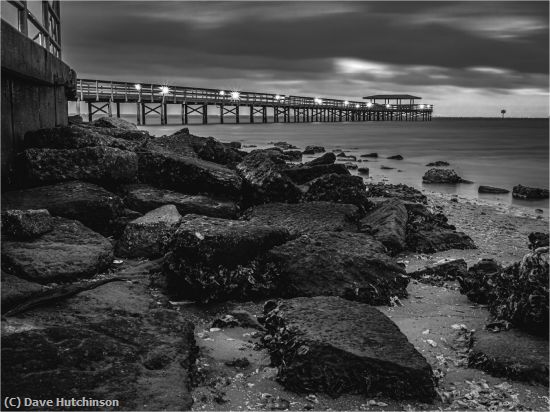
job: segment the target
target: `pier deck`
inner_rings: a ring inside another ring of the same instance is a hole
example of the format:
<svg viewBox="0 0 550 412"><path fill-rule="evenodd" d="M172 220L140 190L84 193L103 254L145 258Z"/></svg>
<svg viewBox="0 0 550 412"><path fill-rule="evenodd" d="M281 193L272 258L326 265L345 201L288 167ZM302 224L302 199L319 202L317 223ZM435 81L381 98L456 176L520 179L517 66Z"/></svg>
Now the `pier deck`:
<svg viewBox="0 0 550 412"><path fill-rule="evenodd" d="M203 124L208 124L208 106L215 106L219 114L220 123L224 123L229 115L233 118L235 123L240 123L244 108L250 123L258 122L268 123L270 117L273 122L297 122L390 121L428 121L432 119L433 105L415 104L413 100L421 98L414 96L407 105L396 99L396 104L391 104L389 99L382 104L371 101L349 101L337 99L275 94L243 91L237 91L151 84L85 79L77 79L77 113L80 114L81 101L88 105L88 118L90 122L95 114L113 115L113 106L117 117L121 115L120 104L134 103L137 124L146 124L147 115L156 114L160 116L161 124L168 124L168 106L179 105L182 125L188 124L190 115L201 115Z"/></svg>

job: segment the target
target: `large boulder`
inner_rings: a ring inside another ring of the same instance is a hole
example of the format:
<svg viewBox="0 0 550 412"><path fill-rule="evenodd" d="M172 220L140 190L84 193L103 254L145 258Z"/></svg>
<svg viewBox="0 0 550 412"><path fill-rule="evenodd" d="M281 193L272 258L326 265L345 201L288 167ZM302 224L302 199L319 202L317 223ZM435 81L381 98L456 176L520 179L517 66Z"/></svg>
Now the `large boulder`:
<svg viewBox="0 0 550 412"><path fill-rule="evenodd" d="M387 184L382 182L380 183L373 183L367 184L367 190L370 197L382 197L397 198L404 201L427 204L427 197L418 190L412 187L402 184Z"/></svg>
<svg viewBox="0 0 550 412"><path fill-rule="evenodd" d="M241 190L242 181L235 171L219 164L199 159L193 149L184 141L175 136L158 138L148 142L146 146L137 151L139 162L139 178L141 182L151 184L157 187L170 189L190 194L205 193L211 193L231 197L238 197Z"/></svg>
<svg viewBox="0 0 550 412"><path fill-rule="evenodd" d="M325 148L321 146L309 145L304 149L303 154L306 154L310 155L318 153L323 153L325 152Z"/></svg>
<svg viewBox="0 0 550 412"><path fill-rule="evenodd" d="M193 402L191 392L192 375L198 350L195 343L193 324L176 311L156 309L144 316L133 316L118 310L115 315L96 310L95 317L76 321L66 321L8 334L2 332L2 392L4 396L38 400L52 400L54 407L28 407L24 409L57 410L191 410ZM65 404L56 406L56 394L61 394L57 399L65 399ZM91 302L83 302L79 308L85 312ZM84 402L90 402L77 407L72 401ZM55 318L58 313L50 313L50 319ZM110 289L102 289L103 294Z"/></svg>
<svg viewBox="0 0 550 412"><path fill-rule="evenodd" d="M35 282L31 282L8 273L2 271L1 276L1 306L3 313L9 310L14 306L29 298L42 292L46 287Z"/></svg>
<svg viewBox="0 0 550 412"><path fill-rule="evenodd" d="M138 158L136 153L107 146L95 146L76 149L27 149L20 155L21 166L23 173L22 180L25 185L33 186L44 185L73 180L81 180L108 186L112 186L121 183L128 183L136 180L138 169Z"/></svg>
<svg viewBox="0 0 550 412"><path fill-rule="evenodd" d="M302 193L293 181L283 172L286 167L286 162L283 154L273 150L254 150L245 157L242 162L237 165L237 170L243 179L244 197L247 203L255 204L259 203L276 202L297 202L302 198Z"/></svg>
<svg viewBox="0 0 550 412"><path fill-rule="evenodd" d="M306 202L298 204L273 203L256 206L247 210L243 218L255 224L267 225L275 227L281 227L287 230L294 236L308 233L325 232L337 232L342 231L357 232L358 228L358 221L361 216L358 206L347 204L340 204L329 202Z"/></svg>
<svg viewBox="0 0 550 412"><path fill-rule="evenodd" d="M146 131L130 129L121 128L105 127L98 127L88 123L77 124L78 129L91 131L103 135L110 136L115 138L122 139L129 141L145 141L153 137Z"/></svg>
<svg viewBox="0 0 550 412"><path fill-rule="evenodd" d="M512 330L496 333L483 330L476 331L473 335L472 343L468 357L468 366L483 370L494 376L533 383L538 383L548 386L549 382L549 361L548 357L549 349L548 340L543 338L530 336L517 330Z"/></svg>
<svg viewBox="0 0 550 412"><path fill-rule="evenodd" d="M166 205L147 213L146 215L134 220L127 224L121 237L117 243L116 248L117 256L133 258L155 258L163 255L166 247L170 241L182 217L174 205Z"/></svg>
<svg viewBox="0 0 550 412"><path fill-rule="evenodd" d="M298 392L321 392L336 396L346 393L359 393L372 398L379 394L396 399L408 398L429 402L436 397L434 376L430 365L389 318L371 306L334 297L317 297L313 298L298 298L279 302L276 307L266 313L266 326L270 335L268 345L272 362L278 366L278 379L287 389ZM273 305L265 307L270 309Z"/></svg>
<svg viewBox="0 0 550 412"><path fill-rule="evenodd" d="M185 128L163 139L169 140L174 139L180 140L182 144L186 144L196 153L198 157L204 160L225 165L234 165L238 163L242 160L242 156L239 152L211 137L201 137L189 134L188 128ZM159 143L160 139L155 139L155 142Z"/></svg>
<svg viewBox="0 0 550 412"><path fill-rule="evenodd" d="M93 122L92 125L96 127L116 128L120 129L131 130L138 130L136 125L123 119L114 117L101 117Z"/></svg>
<svg viewBox="0 0 550 412"><path fill-rule="evenodd" d="M499 188L490 186L482 185L481 184L478 188L478 193L487 194L506 194L510 192L508 189Z"/></svg>
<svg viewBox="0 0 550 412"><path fill-rule="evenodd" d="M381 203L375 208L367 213L367 215L360 220L361 231L371 234L386 247L393 252L400 252L406 248L406 229L408 214L404 202L398 199L391 199Z"/></svg>
<svg viewBox="0 0 550 412"><path fill-rule="evenodd" d="M168 278L168 292L172 295L180 296L204 302L226 298L244 299L250 297L260 295L271 288L271 280L256 276L255 259L273 247L287 241L290 237L287 229L243 221L229 220L193 215L188 215L183 218L170 243L165 268Z"/></svg>
<svg viewBox="0 0 550 412"><path fill-rule="evenodd" d="M549 245L549 233L539 232L532 232L528 235L529 245L529 249L534 250L540 247L548 247Z"/></svg>
<svg viewBox="0 0 550 412"><path fill-rule="evenodd" d="M53 222L50 213L45 209L39 209L37 210L7 210L1 214L2 228L2 234L15 239L30 239L38 237L43 234L53 230Z"/></svg>
<svg viewBox="0 0 550 412"><path fill-rule="evenodd" d="M407 296L406 288L409 281L408 277L404 276L405 269L385 254L385 247L371 236L359 233L341 232L326 232L304 235L274 248L268 252L264 260L266 269L277 284L277 295L285 297L308 296L337 296L374 305L390 304L390 298L397 296L403 298Z"/></svg>
<svg viewBox="0 0 550 412"><path fill-rule="evenodd" d="M353 204L364 209L369 209L372 205L368 198L364 183L362 178L358 176L354 176L347 174L330 174L319 177L312 182L307 192L304 196L304 201L326 201L338 203Z"/></svg>
<svg viewBox="0 0 550 412"><path fill-rule="evenodd" d="M335 163L336 159L336 155L332 152L328 152L319 157L316 158L304 164L304 166L310 166L327 165Z"/></svg>
<svg viewBox="0 0 550 412"><path fill-rule="evenodd" d="M96 185L77 181L2 193L2 210L17 209L23 210L34 209L47 209L51 215L78 220L88 227L105 235L111 235L115 230L120 219L124 217L126 212L122 200L114 194Z"/></svg>
<svg viewBox="0 0 550 412"><path fill-rule="evenodd" d="M475 249L476 247L471 238L463 232L458 232L454 226L449 224L446 216L440 213L432 213L425 205L416 203L406 203L408 215L406 235L407 249L421 253L434 253L438 251L443 251L451 249Z"/></svg>
<svg viewBox="0 0 550 412"><path fill-rule="evenodd" d="M432 184L447 184L468 183L472 183L460 177L454 170L450 169L446 169L432 168L427 171L424 175L422 179L423 183Z"/></svg>
<svg viewBox="0 0 550 412"><path fill-rule="evenodd" d="M18 241L4 240L1 247L2 261L2 269L7 272L23 278L41 283L47 283L59 281L73 281L79 278L89 277L101 272L109 267L113 259L113 246L106 238L84 226L81 222L60 218L54 218L54 229L37 239L26 241Z"/></svg>
<svg viewBox="0 0 550 412"><path fill-rule="evenodd" d="M407 273L410 277L417 280L422 283L425 283L437 286L442 286L447 281L454 281L462 279L467 276L467 265L464 259L454 259L449 261L439 262L435 264L413 272Z"/></svg>
<svg viewBox="0 0 550 412"><path fill-rule="evenodd" d="M285 158L285 160L292 162L301 162L302 160L302 152L299 150L287 150L282 152Z"/></svg>
<svg viewBox="0 0 550 412"><path fill-rule="evenodd" d="M547 189L536 188L519 185L513 187L512 195L514 198L527 200L538 199L545 199L549 198L549 190Z"/></svg>
<svg viewBox="0 0 550 412"><path fill-rule="evenodd" d="M130 141L125 139L113 137L109 135L101 134L92 129L88 129L76 126L63 126L51 128L41 129L34 131L30 131L25 134L24 142L26 148L74 149L78 149L86 147L103 146L107 146L125 150L134 150L140 145L145 143L146 139L134 140Z"/></svg>
<svg viewBox="0 0 550 412"><path fill-rule="evenodd" d="M322 165L308 166L301 166L285 169L284 174L290 178L295 184L303 184L312 180L328 174L351 175L344 164L323 164Z"/></svg>
<svg viewBox="0 0 550 412"><path fill-rule="evenodd" d="M134 184L130 185L126 185L122 188L124 204L131 209L142 213L146 213L162 206L171 204L175 206L181 215L192 214L196 214L214 217L227 218L236 218L239 212L239 207L234 201L222 199L204 195L189 195L165 189L159 189L149 185L141 184Z"/></svg>

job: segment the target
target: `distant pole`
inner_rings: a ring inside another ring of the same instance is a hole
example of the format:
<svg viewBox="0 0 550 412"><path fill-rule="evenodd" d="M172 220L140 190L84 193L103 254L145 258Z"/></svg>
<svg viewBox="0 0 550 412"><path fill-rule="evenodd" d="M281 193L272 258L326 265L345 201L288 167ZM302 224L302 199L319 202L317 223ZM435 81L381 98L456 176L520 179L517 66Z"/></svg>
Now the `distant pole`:
<svg viewBox="0 0 550 412"><path fill-rule="evenodd" d="M504 114L505 116L506 110L504 109L501 110L502 118L503 120L504 118Z"/></svg>

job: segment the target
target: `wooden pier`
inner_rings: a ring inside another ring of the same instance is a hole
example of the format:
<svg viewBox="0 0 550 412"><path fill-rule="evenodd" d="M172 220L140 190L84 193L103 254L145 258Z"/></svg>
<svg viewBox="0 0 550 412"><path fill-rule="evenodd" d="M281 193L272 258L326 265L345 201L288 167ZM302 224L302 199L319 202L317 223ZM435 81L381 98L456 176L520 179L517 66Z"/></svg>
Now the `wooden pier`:
<svg viewBox="0 0 550 412"><path fill-rule="evenodd" d="M240 91L173 86L152 84L83 79L77 79L77 114L80 115L81 101L88 105L88 120L92 121L93 115L98 114L113 116L113 112L119 118L121 114L121 104L131 103L135 105L137 124L146 125L147 115L156 114L160 116L161 124L168 124L168 107L177 105L181 116L181 124L185 125L189 123L189 116L196 114L202 118L202 124L208 124L208 106L214 106L219 114L219 123L226 123L228 115L234 119L234 123L239 124L244 111L249 118L247 123L268 123L271 117L273 123L332 122L386 121L428 121L432 119L433 105L415 103L420 97L405 95L378 95L364 97L370 101L349 101L336 99ZM377 103L382 98L385 103Z"/></svg>

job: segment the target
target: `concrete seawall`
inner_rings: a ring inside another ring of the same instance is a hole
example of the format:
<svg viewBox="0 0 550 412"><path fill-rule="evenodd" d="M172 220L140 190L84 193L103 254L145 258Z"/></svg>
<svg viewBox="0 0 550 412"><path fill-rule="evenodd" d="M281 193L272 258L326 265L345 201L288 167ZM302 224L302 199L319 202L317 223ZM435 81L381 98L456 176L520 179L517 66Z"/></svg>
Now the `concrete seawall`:
<svg viewBox="0 0 550 412"><path fill-rule="evenodd" d="M68 118L68 111L67 100L76 92L76 76L73 70L38 44L22 34L14 27L2 20L1 25L2 36L1 43L1 107L2 122L1 131L1 154L2 192L14 186L16 173L16 154L23 149L23 138L27 131L67 124Z"/></svg>

